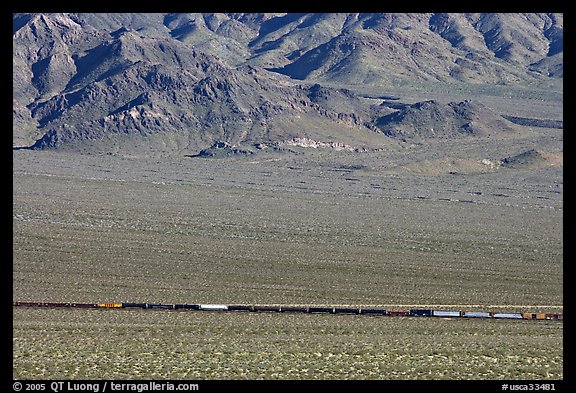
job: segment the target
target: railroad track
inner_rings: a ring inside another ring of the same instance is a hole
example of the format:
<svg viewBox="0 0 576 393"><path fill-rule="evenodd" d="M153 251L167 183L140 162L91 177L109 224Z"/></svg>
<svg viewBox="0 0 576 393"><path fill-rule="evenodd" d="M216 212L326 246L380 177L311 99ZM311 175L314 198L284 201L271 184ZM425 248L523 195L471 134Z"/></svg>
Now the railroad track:
<svg viewBox="0 0 576 393"><path fill-rule="evenodd" d="M275 305L232 305L210 304L172 304L150 303L70 303L48 302L33 302L15 301L12 306L18 307L63 308L122 309L167 310L221 312L266 312L289 313L330 314L345 314L381 316L424 317L463 318L525 319L532 320L548 320L563 321L563 313L541 313L527 312L517 313L488 311L436 310L428 308L413 308L409 309L397 308L385 308L342 306L315 306Z"/></svg>

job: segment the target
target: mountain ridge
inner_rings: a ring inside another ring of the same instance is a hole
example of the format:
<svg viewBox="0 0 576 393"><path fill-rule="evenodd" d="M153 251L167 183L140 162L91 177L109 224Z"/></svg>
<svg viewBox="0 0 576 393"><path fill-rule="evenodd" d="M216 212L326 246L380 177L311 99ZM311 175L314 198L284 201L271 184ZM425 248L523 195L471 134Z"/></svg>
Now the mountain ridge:
<svg viewBox="0 0 576 393"><path fill-rule="evenodd" d="M321 143L380 148L394 142L390 139L413 138L415 133L390 131L394 112L400 110L382 102L368 101L350 90L327 86L350 85L360 87L367 83L384 88L400 80L445 81L452 83L492 83L513 85L563 78L563 14L189 14L71 14L14 14L13 22L13 147L64 148L108 149L115 144L168 154L195 153L220 141L234 145L250 145L305 138ZM492 113L488 116L493 127L514 127L507 121ZM476 125L473 131L464 134L475 136L487 134L486 125ZM487 109L476 107L468 110L479 118ZM461 137L460 132L450 132L450 137Z"/></svg>

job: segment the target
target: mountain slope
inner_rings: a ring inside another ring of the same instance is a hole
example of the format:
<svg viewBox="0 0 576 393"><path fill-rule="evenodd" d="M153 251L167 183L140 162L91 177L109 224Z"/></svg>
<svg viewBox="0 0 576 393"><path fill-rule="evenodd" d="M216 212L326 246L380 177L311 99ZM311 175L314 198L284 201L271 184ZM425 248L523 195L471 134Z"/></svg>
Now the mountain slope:
<svg viewBox="0 0 576 393"><path fill-rule="evenodd" d="M323 85L330 84L389 86L400 80L427 80L509 84L524 81L563 78L563 19L561 14L235 14L72 14L14 14L13 22L13 146L32 146L36 148L67 148L105 151L122 149L167 154L193 153L219 142L234 145L250 145L307 138L323 146L333 143L361 147L377 147L392 143L390 137L436 137L423 132L407 129L407 120L432 126L436 120L423 110L408 115L357 96L349 90ZM439 108L447 137L458 137L467 115L454 115L454 108ZM473 130L469 135L487 135L487 128L467 119ZM491 113L492 125L505 129L511 125Z"/></svg>
<svg viewBox="0 0 576 393"><path fill-rule="evenodd" d="M358 14L353 22L348 21L341 33L290 62L274 69L298 79L310 78L351 83L391 83L394 79L405 80L412 79L482 83L517 82L541 77L532 65L550 58L561 52L563 24L561 15L488 14L375 14ZM554 63L561 64L561 56L556 56ZM290 35L282 38L288 41Z"/></svg>

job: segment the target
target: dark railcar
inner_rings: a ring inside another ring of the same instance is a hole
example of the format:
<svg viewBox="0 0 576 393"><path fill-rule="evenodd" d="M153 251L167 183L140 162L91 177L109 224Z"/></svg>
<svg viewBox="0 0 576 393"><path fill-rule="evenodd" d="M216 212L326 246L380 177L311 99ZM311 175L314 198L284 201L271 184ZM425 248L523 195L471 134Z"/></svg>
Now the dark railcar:
<svg viewBox="0 0 576 393"><path fill-rule="evenodd" d="M253 311L258 312L280 312L280 306L259 306L255 305L257 306L253 306Z"/></svg>
<svg viewBox="0 0 576 393"><path fill-rule="evenodd" d="M79 308L97 308L98 304L79 303L70 303L70 307Z"/></svg>
<svg viewBox="0 0 576 393"><path fill-rule="evenodd" d="M34 307L43 307L44 305L44 303L38 302L34 302L16 301L18 302L13 302L14 307L15 306Z"/></svg>
<svg viewBox="0 0 576 393"><path fill-rule="evenodd" d="M360 309L358 308L340 308L336 307L333 309L333 313L336 314L360 314Z"/></svg>
<svg viewBox="0 0 576 393"><path fill-rule="evenodd" d="M48 307L52 307L57 308L64 307L68 307L68 303L49 302L48 302L43 304L45 305L43 306Z"/></svg>
<svg viewBox="0 0 576 393"><path fill-rule="evenodd" d="M146 306L147 309L166 309L170 310L174 309L174 305L172 304L149 304L150 303L146 304Z"/></svg>
<svg viewBox="0 0 576 393"><path fill-rule="evenodd" d="M333 313L333 308L331 307L309 307L308 310L309 313Z"/></svg>
<svg viewBox="0 0 576 393"><path fill-rule="evenodd" d="M284 306L280 308L281 313L282 312L297 312L308 313L309 311L307 307L289 306Z"/></svg>
<svg viewBox="0 0 576 393"><path fill-rule="evenodd" d="M410 311L408 310L387 310L387 315L394 316L408 316L410 315Z"/></svg>
<svg viewBox="0 0 576 393"><path fill-rule="evenodd" d="M253 306L245 305L230 305L229 307L228 305L228 310L233 311L254 311L254 307Z"/></svg>
<svg viewBox="0 0 576 393"><path fill-rule="evenodd" d="M199 310L200 308L201 307L197 304L175 304L174 307L174 309L191 310Z"/></svg>
<svg viewBox="0 0 576 393"><path fill-rule="evenodd" d="M122 308L139 308L143 309L146 308L146 303L122 303Z"/></svg>
<svg viewBox="0 0 576 393"><path fill-rule="evenodd" d="M361 309L360 312L360 314L367 315L386 315L387 311L384 309Z"/></svg>
<svg viewBox="0 0 576 393"><path fill-rule="evenodd" d="M428 309L413 309L411 310L410 311L410 315L413 316L422 316L427 317L432 316L432 310Z"/></svg>

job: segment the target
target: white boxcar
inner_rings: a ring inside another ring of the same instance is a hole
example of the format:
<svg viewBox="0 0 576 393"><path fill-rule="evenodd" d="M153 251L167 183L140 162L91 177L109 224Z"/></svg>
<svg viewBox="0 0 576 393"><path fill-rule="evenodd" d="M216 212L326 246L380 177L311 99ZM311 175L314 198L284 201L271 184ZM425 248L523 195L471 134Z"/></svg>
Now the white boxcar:
<svg viewBox="0 0 576 393"><path fill-rule="evenodd" d="M465 317L474 317L487 318L491 317L491 314L488 312L479 312L471 311L467 311L462 315Z"/></svg>
<svg viewBox="0 0 576 393"><path fill-rule="evenodd" d="M448 311L434 310L432 315L436 317L460 317L460 311Z"/></svg>
<svg viewBox="0 0 576 393"><path fill-rule="evenodd" d="M522 319L522 314L518 313L496 313L492 315L494 318L498 318L517 319Z"/></svg>
<svg viewBox="0 0 576 393"><path fill-rule="evenodd" d="M226 305L200 305L200 309L202 310L215 311L226 311L228 310L228 306Z"/></svg>

